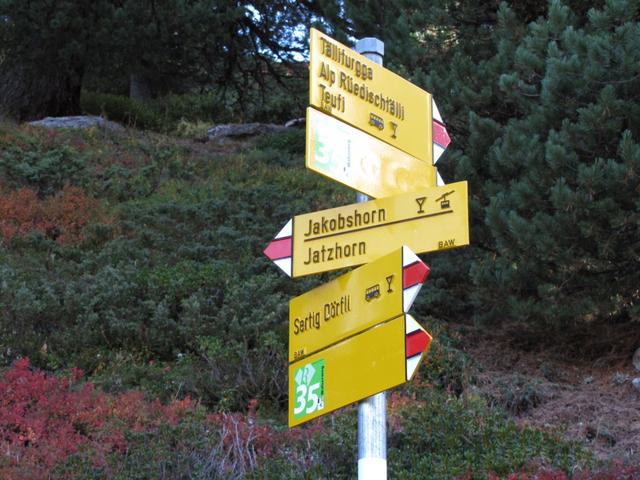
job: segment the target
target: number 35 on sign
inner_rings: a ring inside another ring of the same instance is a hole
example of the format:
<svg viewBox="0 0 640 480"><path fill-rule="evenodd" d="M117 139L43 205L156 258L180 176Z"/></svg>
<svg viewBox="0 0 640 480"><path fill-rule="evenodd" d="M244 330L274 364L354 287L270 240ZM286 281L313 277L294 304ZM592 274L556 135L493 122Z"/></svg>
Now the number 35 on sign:
<svg viewBox="0 0 640 480"><path fill-rule="evenodd" d="M294 377L295 402L293 412L294 419L296 419L324 410L324 373L325 367L323 358L314 362L309 363L295 370Z"/></svg>

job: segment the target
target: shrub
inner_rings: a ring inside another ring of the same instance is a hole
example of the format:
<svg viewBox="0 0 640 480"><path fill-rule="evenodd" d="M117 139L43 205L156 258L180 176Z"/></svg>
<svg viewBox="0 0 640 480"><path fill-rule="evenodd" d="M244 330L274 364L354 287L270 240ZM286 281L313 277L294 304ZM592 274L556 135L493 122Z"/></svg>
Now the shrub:
<svg viewBox="0 0 640 480"><path fill-rule="evenodd" d="M60 140L58 132L29 128L19 130L11 130L9 134L0 137L0 177L7 188L19 188L23 187L32 189L42 198L54 194L68 184L83 185L87 179L87 156L71 145Z"/></svg>
<svg viewBox="0 0 640 480"><path fill-rule="evenodd" d="M202 379L202 389L208 392L209 401L215 400L219 408L228 409L237 409L251 398L258 398L280 410L286 405L287 395L287 356L285 343L272 332L268 331L253 338L249 337L243 342L230 338L224 341L224 336L216 337L208 336L199 338L199 353L205 361L205 374ZM248 341L255 341L256 345L247 345Z"/></svg>
<svg viewBox="0 0 640 480"><path fill-rule="evenodd" d="M390 476L406 478L451 478L486 479L491 472L501 476L524 469L533 460L567 473L580 466L590 465L591 457L576 445L564 442L552 434L526 428L521 429L498 411L489 409L486 403L479 397L455 398L434 390L423 394L424 401L406 403L396 402L397 406L391 416L400 415L399 426L388 436Z"/></svg>
<svg viewBox="0 0 640 480"><path fill-rule="evenodd" d="M157 190L162 183L172 179L181 180L194 178L194 162L186 158L187 149L156 135L148 137L132 132L127 133L103 131L93 128L80 131L64 129L55 131L32 127L17 127L0 123L0 187L7 189L29 188L37 192L41 199L59 192L66 185L78 186L95 196L121 201L149 196Z"/></svg>
<svg viewBox="0 0 640 480"><path fill-rule="evenodd" d="M313 448L317 455L317 459L311 472L310 478L352 479L357 475L357 412L355 408L347 408L339 412L325 416L309 423L305 428L321 428L313 438Z"/></svg>
<svg viewBox="0 0 640 480"><path fill-rule="evenodd" d="M179 134L186 135L184 130L188 124L213 124L215 119L219 121L229 120L229 113L225 109L216 95L210 93L198 94L169 95L144 101L133 99L123 95L87 91L83 91L81 98L81 107L83 111L89 114L105 116L109 119L131 127L171 133L177 130Z"/></svg>
<svg viewBox="0 0 640 480"><path fill-rule="evenodd" d="M97 201L87 196L81 188L66 186L57 195L40 200L35 191L24 188L4 194L0 194L0 236L5 244L9 244L14 237L21 236L36 232L62 245L76 245L82 243L84 239L84 230L90 223L110 223L111 221L102 210Z"/></svg>
<svg viewBox="0 0 640 480"><path fill-rule="evenodd" d="M508 480L567 480L571 479L576 480L636 480L640 478L640 467L632 465L625 465L624 462L615 461L595 469L578 470L569 474L559 469L542 466L540 464L532 463L526 468L521 471L507 475L506 477L501 477L494 473L489 473L488 480L500 480L500 478L505 478ZM471 475L465 475L458 480L466 480L472 478Z"/></svg>
<svg viewBox="0 0 640 480"><path fill-rule="evenodd" d="M293 80L292 86L300 92L300 96L291 95L291 91L278 84L273 85L268 96L258 91L246 91L246 97L241 104L231 91L177 94L171 94L144 101L129 98L129 96L83 90L81 97L81 108L86 114L101 115L128 126L168 133L182 132L184 137L185 124L202 124L254 122L283 123L292 118L304 116L305 81Z"/></svg>
<svg viewBox="0 0 640 480"><path fill-rule="evenodd" d="M202 139L207 140L208 131L211 126L211 122L193 121L189 121L181 118L177 123L175 129L175 134L179 137L184 138L201 140Z"/></svg>
<svg viewBox="0 0 640 480"><path fill-rule="evenodd" d="M513 414L517 415L525 412L539 405L543 402L545 396L540 387L539 382L530 380L523 376L517 374L505 380L496 382L495 386L497 391L493 396L493 400L500 406Z"/></svg>
<svg viewBox="0 0 640 480"><path fill-rule="evenodd" d="M211 93L192 93L179 95L177 94L172 94L164 96L148 101L148 103L157 113L163 120L163 125L167 130L174 129L181 121L186 122L199 122L211 124L216 120L219 122L225 120L228 114L221 103L218 95Z"/></svg>
<svg viewBox="0 0 640 480"><path fill-rule="evenodd" d="M430 315L423 320L416 316L418 320L432 336L433 340L425 359L420 365L418 372L412 381L405 388L419 399L424 391L429 394L430 388L436 388L447 392L452 395L457 396L461 395L473 381L472 368L472 360L461 350L460 333L452 328L447 328L446 324Z"/></svg>
<svg viewBox="0 0 640 480"><path fill-rule="evenodd" d="M188 398L165 406L157 402L146 402L140 392L130 392L116 396L108 396L94 390L91 384L78 384L84 373L74 369L69 376L58 378L30 369L29 360L25 358L16 362L12 368L4 374L0 381L0 440L2 451L0 458L0 476L5 479L46 478L58 462L63 462L72 455L83 452L94 467L103 466L111 454L125 452L127 446L126 431L139 432L150 432L162 425L177 425L181 418L196 407Z"/></svg>
<svg viewBox="0 0 640 480"><path fill-rule="evenodd" d="M84 91L81 96L81 107L84 113L103 116L113 121L118 122L130 127L136 127L142 129L146 129L159 130L162 126L162 120L158 114L148 105L144 102L130 98L126 96L112 94L88 92Z"/></svg>

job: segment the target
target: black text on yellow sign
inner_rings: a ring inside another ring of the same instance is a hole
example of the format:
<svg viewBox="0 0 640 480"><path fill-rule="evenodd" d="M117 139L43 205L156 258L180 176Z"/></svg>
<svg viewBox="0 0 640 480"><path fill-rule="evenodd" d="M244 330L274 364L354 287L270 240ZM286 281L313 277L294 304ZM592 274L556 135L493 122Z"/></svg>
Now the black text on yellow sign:
<svg viewBox="0 0 640 480"><path fill-rule="evenodd" d="M265 254L283 269L289 276L298 277L368 263L404 245L416 253L424 253L469 245L468 206L467 182L456 182L445 186L428 188L408 193L297 216L290 220L277 238L273 240L265 250Z"/></svg>
<svg viewBox="0 0 640 480"><path fill-rule="evenodd" d="M310 104L315 107L406 152L421 160L432 163L432 132L431 128L432 116L432 99L430 94L399 76L316 30L312 28L310 50Z"/></svg>
<svg viewBox="0 0 640 480"><path fill-rule="evenodd" d="M408 311L428 274L429 269L408 247L404 246L394 251L291 300L289 306L289 361L293 362L353 335Z"/></svg>

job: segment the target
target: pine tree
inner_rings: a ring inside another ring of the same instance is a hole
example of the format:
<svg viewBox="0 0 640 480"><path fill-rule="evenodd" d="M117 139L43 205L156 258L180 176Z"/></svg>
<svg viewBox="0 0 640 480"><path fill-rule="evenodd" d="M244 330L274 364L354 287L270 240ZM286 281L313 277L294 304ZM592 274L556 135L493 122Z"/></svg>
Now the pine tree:
<svg viewBox="0 0 640 480"><path fill-rule="evenodd" d="M443 318L468 317L473 310L469 296L473 289L468 267L492 242L484 227L482 208L485 202L481 186L488 173L482 170L482 163L473 162L473 169L464 154L470 138L470 124L478 124L479 117L483 119L481 129L473 134L485 150L491 146L493 138L497 137L499 122L488 117L508 118L512 109L502 103L497 83L497 75L501 64L507 61L525 27L524 19L536 15L521 7L518 15L512 10L508 25L498 23L498 2L484 2L437 0L427 6L412 0L401 0L400 2L386 3L384 12L376 11L373 2L369 5L374 11L368 14L359 2L345 2L343 22L334 22L338 31L344 31L345 36L376 36L385 42L385 65L433 94L453 141L437 165L446 181L469 180L470 186L472 248L428 256L427 260L432 266L431 282L420 298L428 304L429 313L438 312ZM505 29L514 36L513 43L505 41L496 55L497 34Z"/></svg>
<svg viewBox="0 0 640 480"><path fill-rule="evenodd" d="M421 9L416 2L406 0L388 10L356 14L355 2L345 2L346 17L340 27L355 37L375 35L385 41L385 64L433 93L453 140L438 166L446 181L469 180L472 246L465 250L428 256L433 272L423 299L429 312L448 317L514 321L529 325L582 325L590 320L638 320L639 240L639 102L640 82L638 2L631 0L526 2L458 2L438 0Z"/></svg>
<svg viewBox="0 0 640 480"><path fill-rule="evenodd" d="M197 87L220 91L231 89L241 107L244 98L256 93L263 94L270 88L266 79L274 79L282 84L292 77L302 77L305 73L300 64L300 57L307 48L300 26L310 23L317 10L313 2L297 2L293 0L243 1L237 0L84 0L0 0L0 44L2 48L0 78L0 110L19 119L29 119L45 115L79 114L80 91L88 76L95 85L126 83L132 74L146 81L150 89L158 94Z"/></svg>
<svg viewBox="0 0 640 480"><path fill-rule="evenodd" d="M469 140L458 167L482 181L480 200L487 229L481 233L483 245L488 251L473 263L475 312L480 318L513 320L525 324L547 324L558 327L598 320L626 320L638 318L638 283L640 276L639 194L640 190L640 121L640 69L639 2L622 0L609 0L601 10L591 9L582 18L558 0L550 3L547 15L528 25L524 36L515 43L508 27L515 14L504 6L500 9L501 31L496 41L500 52L488 62L495 64L491 78L500 91L502 102L510 111L494 117L484 112L471 114Z"/></svg>
<svg viewBox="0 0 640 480"><path fill-rule="evenodd" d="M525 11L523 4L502 4L496 13L496 23L483 26L487 34L474 45L472 32L454 28L459 42L448 51L449 58L435 58L425 82L434 95L454 140L438 165L447 181L468 179L470 185L472 247L464 251L430 256L433 283L426 293L429 312L471 317L477 320L517 322L529 326L565 327L597 320L611 321L638 320L639 204L638 151L638 101L640 64L638 56L638 1L607 1L599 10L577 0L569 6L553 0L544 12Z"/></svg>
<svg viewBox="0 0 640 480"><path fill-rule="evenodd" d="M99 28L100 19L107 13L108 2L101 0L55 0L51 2L40 1L0 0L0 43L4 49L0 72L0 111L20 119L30 119L42 114L57 115L79 112L80 93L88 56L96 53L95 45L103 33Z"/></svg>
<svg viewBox="0 0 640 480"><path fill-rule="evenodd" d="M118 62L127 73L134 73L146 79L157 93L193 86L234 90L240 98L244 92L264 85L266 76L282 80L288 70L299 66L299 58L306 49L306 39L296 36L296 29L310 21L311 11L304 3L291 0L276 0L252 2L241 1L183 0L155 1L128 1L114 9L111 24L113 38L109 47L117 53Z"/></svg>

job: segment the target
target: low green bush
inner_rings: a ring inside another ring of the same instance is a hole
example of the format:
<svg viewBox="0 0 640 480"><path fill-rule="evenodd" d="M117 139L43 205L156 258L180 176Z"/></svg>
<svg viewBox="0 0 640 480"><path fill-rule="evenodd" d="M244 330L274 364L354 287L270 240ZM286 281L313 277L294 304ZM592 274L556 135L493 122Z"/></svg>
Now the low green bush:
<svg viewBox="0 0 640 480"><path fill-rule="evenodd" d="M176 133L180 136L188 136L196 124L198 134L206 133L205 125L211 126L215 123L221 123L230 120L229 113L216 95L210 93L177 95L173 94L153 99L142 101L123 95L90 91L83 91L81 97L81 109L88 114L104 116L108 119L130 127L168 133Z"/></svg>
<svg viewBox="0 0 640 480"><path fill-rule="evenodd" d="M429 392L424 387L429 386L449 393L454 396L461 396L474 381L473 370L473 363L470 357L461 350L460 332L432 316L422 317L414 315L416 319L431 335L433 339L425 358L421 363L413 380L404 387L409 394L420 400L423 392Z"/></svg>
<svg viewBox="0 0 640 480"><path fill-rule="evenodd" d="M12 189L23 187L29 188L37 192L40 198L51 195L59 191L67 184L82 186L88 182L88 155L69 142L65 141L65 137L54 132L34 128L20 129L8 127L0 129L0 184Z"/></svg>
<svg viewBox="0 0 640 480"><path fill-rule="evenodd" d="M286 429L288 300L336 276L336 272L291 281L261 254L263 249L291 216L354 202L354 193L304 170L302 131L262 137L256 147L225 156L192 156L192 151L169 143L160 135L129 133L115 137L94 131L50 133L35 129L0 126L0 141L16 150L48 152L66 149L70 153L56 164L72 182L84 184L90 194L101 199L114 214L114 225L96 225L87 231L86 243L62 246L40 234L17 237L8 245L0 245L0 366L8 365L19 356L30 356L35 367L56 371L77 366L86 370L97 386L117 396L137 387L149 398L168 402L188 396L197 400L202 408L179 424L142 432L127 431L127 456L116 452L98 466L81 450L58 467L59 477L90 478L253 478L353 478L357 467L355 408L348 408L293 430ZM456 474L483 479L492 471L502 475L522 469L530 457L565 471L587 458L578 447L560 442L552 435L516 428L504 415L471 394L470 360L461 352L461 333L430 316L420 296L414 307L416 317L436 338L414 381L395 391L405 398L401 404L390 402L389 475L400 478L455 478ZM43 190L58 188L55 168L42 168L32 163ZM242 449L274 445L259 458L241 455ZM232 431L256 433L259 444L227 435ZM205 410L220 415L216 429L204 420ZM241 413L257 402L259 417ZM4 186L13 189L24 179ZM230 447L237 440L240 450Z"/></svg>
<svg viewBox="0 0 640 480"><path fill-rule="evenodd" d="M200 140L206 140L209 128L211 128L212 124L211 122L206 122L199 120L191 121L181 118L176 125L174 134L180 138Z"/></svg>
<svg viewBox="0 0 640 480"><path fill-rule="evenodd" d="M520 414L538 406L543 402L545 396L538 381L529 379L521 375L517 374L507 378L503 379L495 383L496 391L491 400L504 409L514 414Z"/></svg>
<svg viewBox="0 0 640 480"><path fill-rule="evenodd" d="M240 104L231 92L212 92L177 94L171 94L143 101L122 95L83 90L81 97L81 110L87 114L99 115L131 127L175 134L182 137L199 138L205 136L207 128L215 124L232 123L257 122L283 124L290 119L304 116L304 89L300 90L300 97L293 96L290 91L284 89L276 84L267 97L259 92L249 92ZM296 82L298 88L302 83Z"/></svg>
<svg viewBox="0 0 640 480"><path fill-rule="evenodd" d="M172 94L156 98L148 101L149 105L154 109L163 120L163 126L174 129L178 125L180 121L197 122L206 122L210 125L217 119L224 119L226 114L217 94L209 93L192 93L190 94Z"/></svg>
<svg viewBox="0 0 640 480"><path fill-rule="evenodd" d="M306 135L304 129L293 128L287 131L275 134L269 134L261 136L258 140L256 146L256 151L262 151L266 155L270 154L277 161L277 165L286 166L295 166L298 161L303 160L305 152Z"/></svg>
<svg viewBox="0 0 640 480"><path fill-rule="evenodd" d="M592 464L593 458L576 444L564 442L552 434L517 426L498 410L491 409L481 397L454 398L438 390L424 390L423 395L424 400L417 403L402 404L397 414L401 417L399 425L388 437L389 455L389 476L393 478L415 479L434 478L451 478L486 479L492 472L501 477L516 471L520 471L533 462L571 472L577 467Z"/></svg>
<svg viewBox="0 0 640 480"><path fill-rule="evenodd" d="M164 126L162 116L151 106L144 102L121 95L83 91L81 97L81 110L87 114L103 116L108 119L122 124L131 127L142 129L161 130Z"/></svg>

